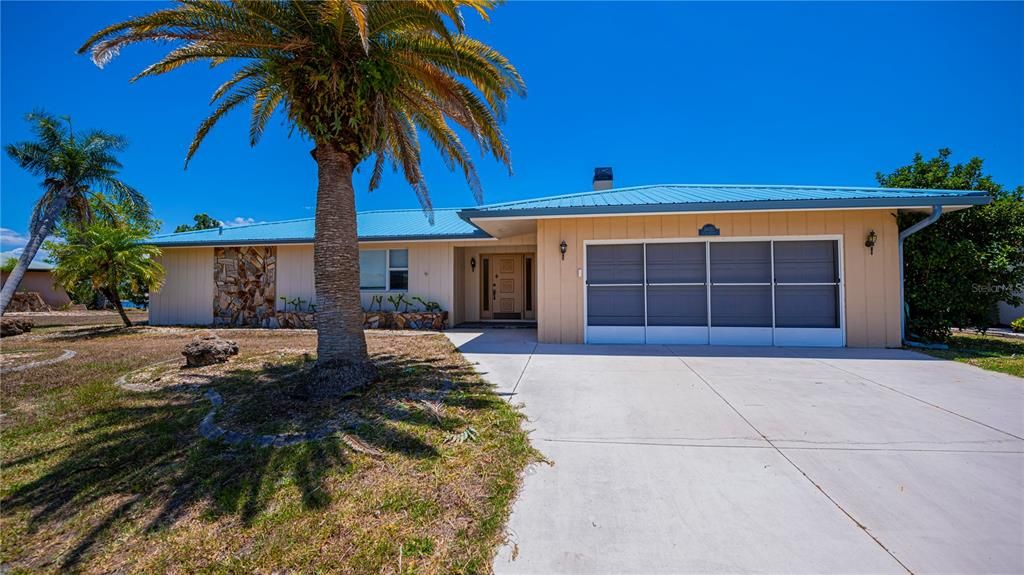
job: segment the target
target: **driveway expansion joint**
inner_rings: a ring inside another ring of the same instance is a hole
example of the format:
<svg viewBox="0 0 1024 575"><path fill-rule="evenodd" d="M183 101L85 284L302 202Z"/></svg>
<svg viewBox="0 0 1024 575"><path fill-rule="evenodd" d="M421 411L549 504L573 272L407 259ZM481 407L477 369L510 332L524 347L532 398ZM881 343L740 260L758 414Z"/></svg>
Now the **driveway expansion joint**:
<svg viewBox="0 0 1024 575"><path fill-rule="evenodd" d="M757 433L782 457L837 508L869 537L908 573L914 572L906 565L889 549L862 523L843 507L803 470L750 421L731 403L702 375L680 356L666 346L666 349L680 361L748 425Z"/></svg>
<svg viewBox="0 0 1024 575"><path fill-rule="evenodd" d="M830 363L824 360L819 359L817 361L827 366L838 370L880 387L940 410L968 421L1014 438L1020 440L1024 440L1024 438L974 419L931 402L925 400L882 383L878 382L859 374Z"/></svg>

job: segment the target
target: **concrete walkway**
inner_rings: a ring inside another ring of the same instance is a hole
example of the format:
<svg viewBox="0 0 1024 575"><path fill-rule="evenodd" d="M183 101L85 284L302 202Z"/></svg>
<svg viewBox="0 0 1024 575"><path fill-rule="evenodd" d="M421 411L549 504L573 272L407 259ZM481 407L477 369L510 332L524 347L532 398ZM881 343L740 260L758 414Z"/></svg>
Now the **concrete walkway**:
<svg viewBox="0 0 1024 575"><path fill-rule="evenodd" d="M773 572L802 573L1022 573L1024 563L1024 380L902 350L804 349L638 346L566 346L537 344L532 330L460 331L448 335L511 402L524 404L533 443L554 463L531 468L510 521L510 541L494 560L497 573L694 573Z"/></svg>

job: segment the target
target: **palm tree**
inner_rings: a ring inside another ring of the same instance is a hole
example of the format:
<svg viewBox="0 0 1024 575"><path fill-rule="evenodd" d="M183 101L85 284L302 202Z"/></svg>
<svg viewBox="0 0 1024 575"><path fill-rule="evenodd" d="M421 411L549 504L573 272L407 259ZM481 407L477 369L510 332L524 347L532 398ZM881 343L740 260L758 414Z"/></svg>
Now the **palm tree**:
<svg viewBox="0 0 1024 575"><path fill-rule="evenodd" d="M55 263L53 274L54 280L69 289L86 280L115 307L127 327L132 325L122 305L121 294L123 289L129 289L135 292L145 289L157 289L163 283L165 272L163 268L155 259L161 255L159 248L144 243L149 235L149 229L131 225L118 225L105 222L96 222L82 229L70 229L64 242L50 242L47 246Z"/></svg>
<svg viewBox="0 0 1024 575"><path fill-rule="evenodd" d="M58 119L46 113L29 113L26 118L32 125L35 141L7 145L6 152L19 166L42 178L43 194L34 207L29 226L30 237L0 294L0 315L6 310L27 269L46 237L62 223L82 227L93 221L95 209L112 210L110 199L122 206L126 206L135 217L148 220L150 213L149 204L140 193L117 178L117 170L122 167L114 154L125 149L126 142L124 138L99 131L89 131L79 134L74 131L69 117Z"/></svg>
<svg viewBox="0 0 1024 575"><path fill-rule="evenodd" d="M359 163L374 156L369 189L379 186L386 164L402 169L428 217L432 218L430 198L420 166L419 131L427 134L451 169L461 168L478 202L482 199L479 181L470 155L452 125L461 129L486 152L510 167L509 151L499 127L510 94L525 95L525 85L515 68L498 51L466 35L460 8L468 6L486 20L495 0L424 0L407 2L339 0L317 2L246 0L223 3L217 0L194 0L107 27L88 39L79 52L91 51L93 62L103 67L126 45L150 41L175 44L163 58L137 74L136 79L165 73L186 64L205 61L215 66L233 60L240 64L232 76L212 94L213 113L201 123L186 156L186 165L214 124L232 110L251 103L250 143L255 145L276 110L283 109L291 125L313 140L318 176L314 262L317 299L318 368L342 369L351 379L333 384L351 388L368 382L374 373L367 357L359 292L358 248L352 175Z"/></svg>

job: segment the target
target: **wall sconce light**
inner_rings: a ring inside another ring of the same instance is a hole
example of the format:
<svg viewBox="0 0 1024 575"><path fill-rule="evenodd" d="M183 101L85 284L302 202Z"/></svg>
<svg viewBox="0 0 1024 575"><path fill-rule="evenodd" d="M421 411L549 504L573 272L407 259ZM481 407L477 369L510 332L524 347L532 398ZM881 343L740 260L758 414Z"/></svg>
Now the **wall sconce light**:
<svg viewBox="0 0 1024 575"><path fill-rule="evenodd" d="M475 270L477 263L475 257L472 257L470 261L471 271L475 272Z"/></svg>
<svg viewBox="0 0 1024 575"><path fill-rule="evenodd" d="M560 251L562 259L563 260L565 259L565 255L567 251L567 243L563 240L562 240L559 246Z"/></svg>
<svg viewBox="0 0 1024 575"><path fill-rule="evenodd" d="M873 249L877 242L877 235L875 231L871 230L867 236L865 243L865 247L870 248L870 252L873 256Z"/></svg>

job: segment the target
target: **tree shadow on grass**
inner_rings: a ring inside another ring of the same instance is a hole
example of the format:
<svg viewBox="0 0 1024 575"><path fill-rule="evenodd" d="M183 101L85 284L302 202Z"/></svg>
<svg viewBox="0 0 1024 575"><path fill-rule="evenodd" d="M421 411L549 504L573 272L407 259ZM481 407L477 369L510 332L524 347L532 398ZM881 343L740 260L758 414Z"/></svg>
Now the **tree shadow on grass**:
<svg viewBox="0 0 1024 575"><path fill-rule="evenodd" d="M85 408L81 418L69 424L75 428L67 444L47 447L2 462L9 473L44 459L55 460L40 477L12 489L0 503L7 514L27 516L27 534L43 537L50 528L59 534L64 555L53 558L64 569L75 569L116 533L159 531L198 509L210 520L225 516L235 517L248 527L268 508L281 484L292 484L299 491L302 510L326 509L332 502L330 490L323 488L331 476L349 471L369 456L355 453L339 434L278 449L204 440L198 433L199 423L212 406L197 390L216 388L235 409L244 409L246 400L259 404L262 391L253 378L273 368L233 370L210 378L206 385L173 386L153 392L123 392L115 399L96 409ZM484 389L470 368L421 357L394 354L375 356L384 379L364 393L347 399L343 407L357 413L361 422L345 430L388 457L424 459L440 457L436 447L400 426L400 421L447 432L461 422L456 418L430 418L406 406L424 400L467 407L465 391Z"/></svg>

